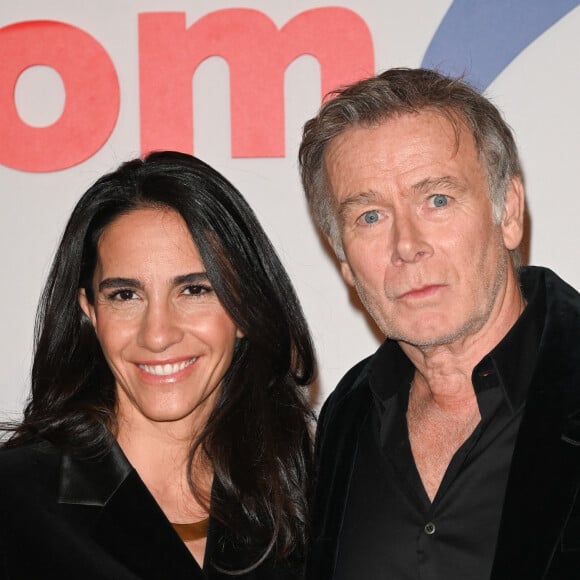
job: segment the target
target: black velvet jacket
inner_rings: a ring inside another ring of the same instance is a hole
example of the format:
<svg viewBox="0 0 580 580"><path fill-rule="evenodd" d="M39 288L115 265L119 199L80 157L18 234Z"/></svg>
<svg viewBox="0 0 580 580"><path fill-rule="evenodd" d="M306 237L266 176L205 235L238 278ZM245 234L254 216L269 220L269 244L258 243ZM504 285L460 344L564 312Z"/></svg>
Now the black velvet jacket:
<svg viewBox="0 0 580 580"><path fill-rule="evenodd" d="M217 562L222 568L239 569L247 565L247 555L235 549L227 539L227 533L217 521L210 520L203 573L136 472L116 445L102 461L97 463L77 460L61 452L45 441L0 451L0 580L37 580L44 578L87 580L219 580L238 578L249 580L294 580L302 575L288 563L273 564L268 561L253 571L240 576L232 576L219 571L211 563Z"/></svg>
<svg viewBox="0 0 580 580"><path fill-rule="evenodd" d="M503 509L491 580L578 580L580 576L580 295L548 269L527 267L521 270L521 283L525 297L536 295L545 301L546 313L539 351L513 456ZM369 358L349 371L325 404L320 417L317 435L317 482L313 504L312 546L307 564L307 580L331 580L337 559L338 541L362 420L373 401L367 378Z"/></svg>

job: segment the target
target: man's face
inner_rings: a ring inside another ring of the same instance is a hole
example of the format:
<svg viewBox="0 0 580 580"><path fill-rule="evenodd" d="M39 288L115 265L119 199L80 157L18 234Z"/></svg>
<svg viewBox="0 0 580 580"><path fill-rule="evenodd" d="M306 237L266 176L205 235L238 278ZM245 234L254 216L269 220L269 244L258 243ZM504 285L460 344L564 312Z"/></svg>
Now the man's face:
<svg viewBox="0 0 580 580"><path fill-rule="evenodd" d="M338 136L330 143L325 156L326 177L334 198L337 219L345 254L342 270L345 280L356 288L363 303L387 337L417 346L424 347L455 343L491 324L498 313L513 296L506 295L507 279L514 276L507 250L516 248L521 238L521 219L515 220L505 215L500 224L494 224L486 174L481 164L470 132L459 122L459 141L449 119L436 112L424 111L416 114L406 114L385 121L377 126L352 128ZM521 186L512 184L508 192L507 209L522 203Z"/></svg>

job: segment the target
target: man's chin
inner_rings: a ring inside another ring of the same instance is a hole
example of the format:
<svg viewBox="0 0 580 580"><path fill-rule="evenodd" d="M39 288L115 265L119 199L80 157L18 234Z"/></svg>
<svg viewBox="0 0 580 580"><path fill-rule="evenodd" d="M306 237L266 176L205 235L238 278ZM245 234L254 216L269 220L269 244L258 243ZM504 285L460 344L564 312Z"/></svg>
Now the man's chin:
<svg viewBox="0 0 580 580"><path fill-rule="evenodd" d="M392 340L422 349L427 349L435 347L450 346L475 333L482 327L482 321L477 320L468 322L462 326L455 326L441 322L407 330L401 329L397 332L391 333L387 336Z"/></svg>

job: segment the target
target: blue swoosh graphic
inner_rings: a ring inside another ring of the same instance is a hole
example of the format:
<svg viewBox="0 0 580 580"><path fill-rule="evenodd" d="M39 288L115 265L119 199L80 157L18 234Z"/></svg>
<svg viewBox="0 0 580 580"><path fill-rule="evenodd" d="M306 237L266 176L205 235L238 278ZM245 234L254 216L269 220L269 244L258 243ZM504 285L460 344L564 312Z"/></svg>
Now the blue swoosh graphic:
<svg viewBox="0 0 580 580"><path fill-rule="evenodd" d="M423 67L435 69L453 76L464 76L469 82L483 92L517 55L559 20L580 4L580 0L454 0L437 30L426 52L422 62Z"/></svg>

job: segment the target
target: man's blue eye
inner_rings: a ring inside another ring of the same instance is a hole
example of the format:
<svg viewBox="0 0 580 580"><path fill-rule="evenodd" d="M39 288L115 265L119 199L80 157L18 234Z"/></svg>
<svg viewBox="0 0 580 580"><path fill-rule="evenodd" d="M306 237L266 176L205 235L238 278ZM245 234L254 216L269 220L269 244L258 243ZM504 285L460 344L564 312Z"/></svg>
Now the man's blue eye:
<svg viewBox="0 0 580 580"><path fill-rule="evenodd" d="M448 199L446 195L439 194L432 196L432 200L433 206L438 207L442 207L448 204Z"/></svg>
<svg viewBox="0 0 580 580"><path fill-rule="evenodd" d="M363 216L365 223L369 224L373 224L375 223L379 220L379 216L378 211L375 210L371 210L364 213Z"/></svg>

